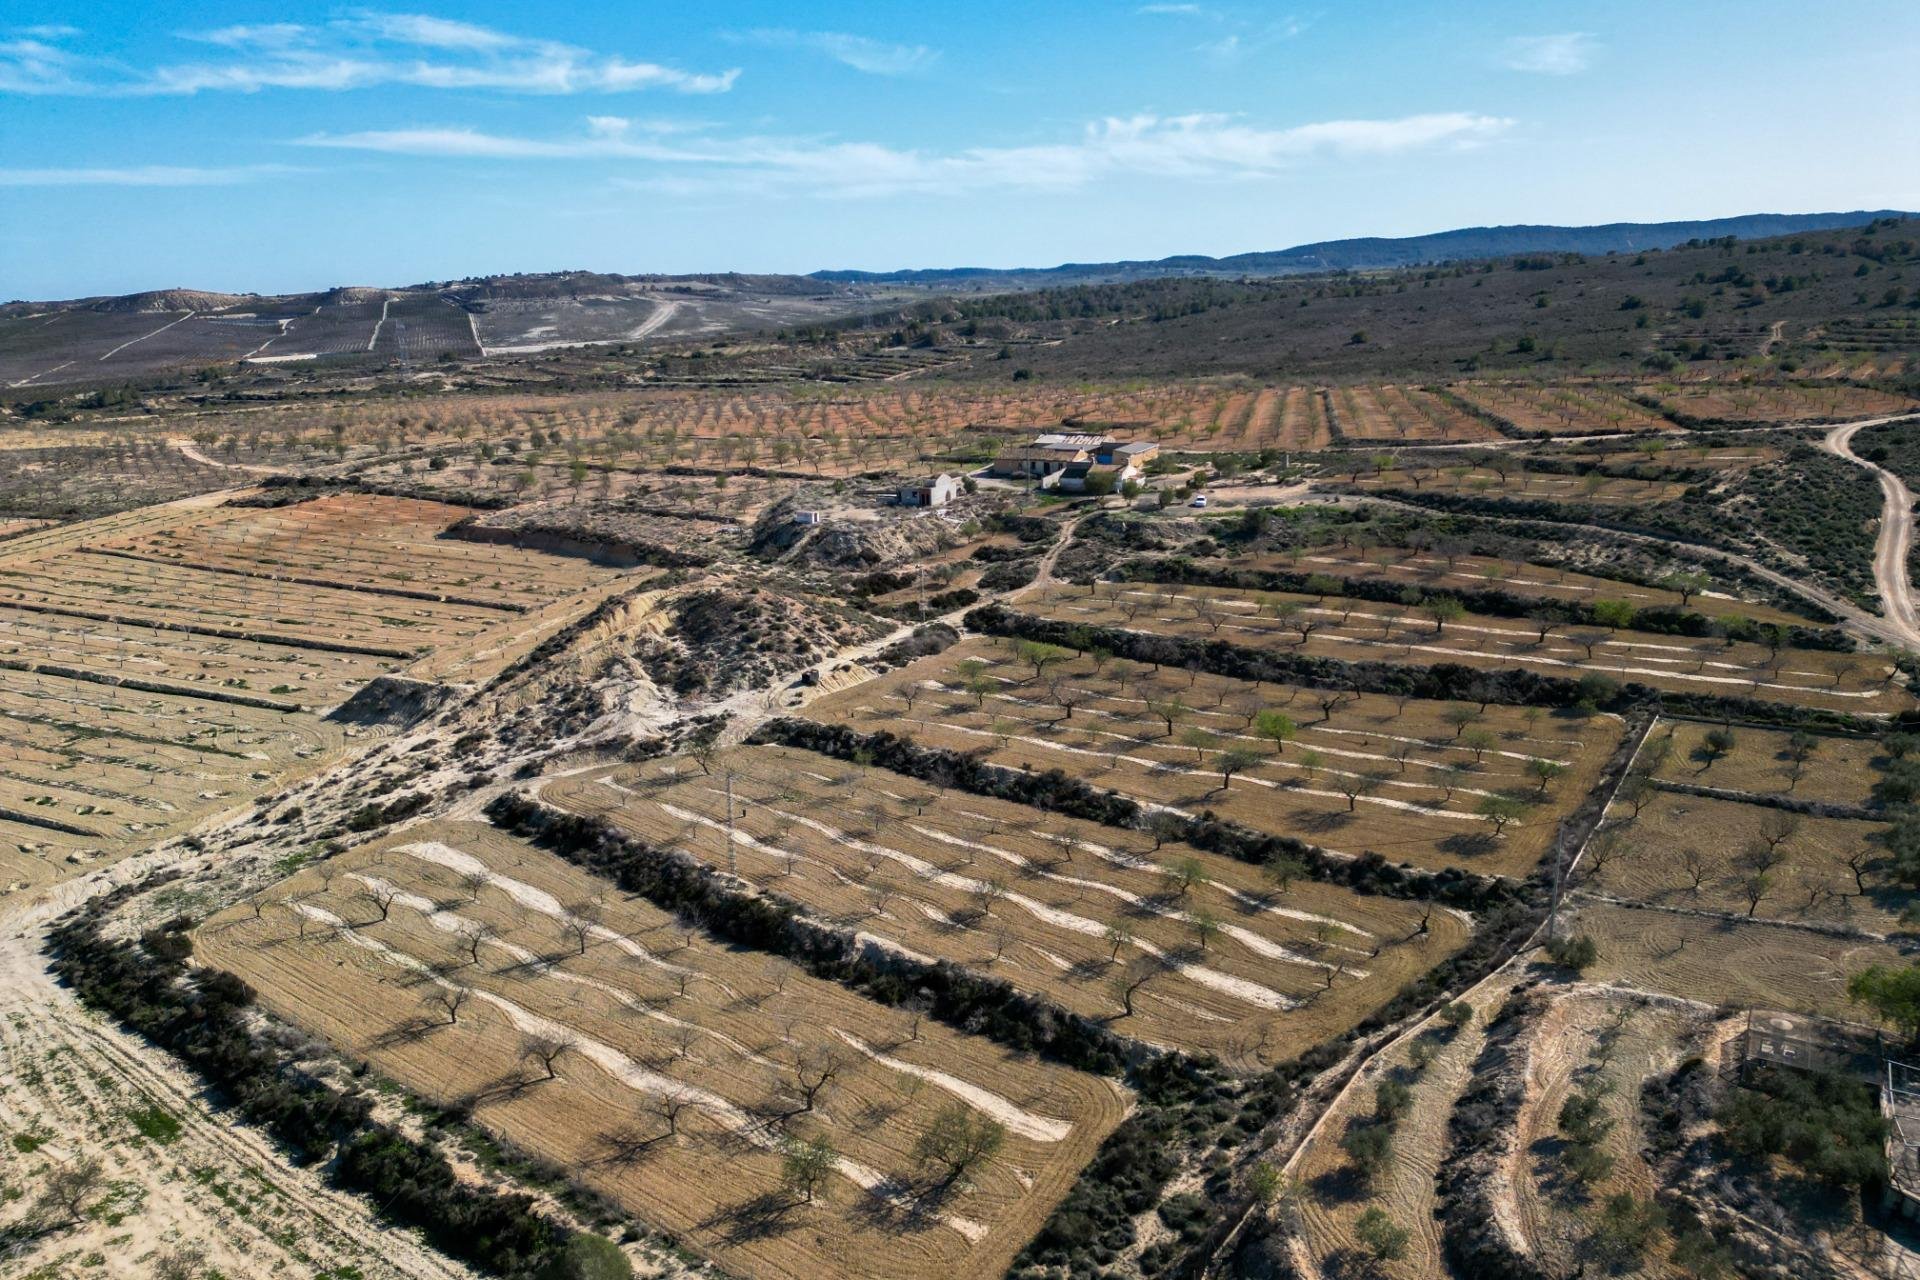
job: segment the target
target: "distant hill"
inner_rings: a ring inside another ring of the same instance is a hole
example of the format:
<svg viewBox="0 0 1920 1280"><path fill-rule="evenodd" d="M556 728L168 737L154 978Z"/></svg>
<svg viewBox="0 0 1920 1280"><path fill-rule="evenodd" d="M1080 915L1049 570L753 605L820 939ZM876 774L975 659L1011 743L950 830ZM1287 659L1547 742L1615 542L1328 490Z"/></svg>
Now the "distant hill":
<svg viewBox="0 0 1920 1280"><path fill-rule="evenodd" d="M1372 270L1537 253L1599 254L1670 248L1690 241L1728 237L1747 239L1865 225L1877 219L1916 216L1894 210L1799 214L1756 214L1708 220L1580 226L1524 225L1467 228L1405 238L1352 238L1217 258L1200 255L1180 255L1153 260L1063 264L1052 268L981 268L917 269L888 272L833 270L814 272L813 279L844 284L903 285L936 289L1034 288L1066 284L1122 281L1174 276L1277 276L1341 270Z"/></svg>

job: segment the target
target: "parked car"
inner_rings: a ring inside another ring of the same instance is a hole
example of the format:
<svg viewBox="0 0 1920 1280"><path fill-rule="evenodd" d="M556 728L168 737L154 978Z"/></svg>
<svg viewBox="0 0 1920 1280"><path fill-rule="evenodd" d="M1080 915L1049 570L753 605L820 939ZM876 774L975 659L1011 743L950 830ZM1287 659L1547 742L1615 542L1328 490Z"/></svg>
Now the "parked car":
<svg viewBox="0 0 1920 1280"><path fill-rule="evenodd" d="M1195 508L1206 508L1208 505L1208 497L1204 494L1193 496L1188 506Z"/></svg>

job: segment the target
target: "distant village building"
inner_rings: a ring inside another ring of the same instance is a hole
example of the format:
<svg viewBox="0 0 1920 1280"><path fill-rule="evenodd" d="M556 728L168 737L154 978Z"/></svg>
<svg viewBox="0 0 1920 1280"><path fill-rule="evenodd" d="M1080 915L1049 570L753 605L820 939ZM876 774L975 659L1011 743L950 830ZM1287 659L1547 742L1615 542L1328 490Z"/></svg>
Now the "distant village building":
<svg viewBox="0 0 1920 1280"><path fill-rule="evenodd" d="M942 473L902 486L898 491L898 503L902 506L937 508L946 505L957 497L961 490L960 482L953 476Z"/></svg>
<svg viewBox="0 0 1920 1280"><path fill-rule="evenodd" d="M1161 446L1152 442L1129 442L1091 434L1051 432L1036 435L1030 444L1005 451L992 463L987 474L998 478L1038 480L1042 488L1056 486L1065 492L1086 492L1089 477L1112 473L1112 490L1116 491L1128 481L1140 479L1144 465L1157 457Z"/></svg>
<svg viewBox="0 0 1920 1280"><path fill-rule="evenodd" d="M800 510L793 514L792 523L799 526L809 526L821 524L823 517L821 512L816 510Z"/></svg>
<svg viewBox="0 0 1920 1280"><path fill-rule="evenodd" d="M1090 452L1102 445L1103 439L1100 435L1080 433L1042 433L1034 437L1032 444L1036 447Z"/></svg>
<svg viewBox="0 0 1920 1280"><path fill-rule="evenodd" d="M1102 464L1142 466L1158 457L1160 450L1159 444L1155 442L1131 442L1109 439L1100 442L1094 449L1095 460Z"/></svg>
<svg viewBox="0 0 1920 1280"><path fill-rule="evenodd" d="M1129 463L1101 463L1092 459L1069 465L1060 472L1056 482L1057 488L1063 492L1076 493L1094 492L1105 493L1117 493L1127 482L1139 479L1140 471Z"/></svg>
<svg viewBox="0 0 1920 1280"><path fill-rule="evenodd" d="M1008 450L997 457L988 472L997 478L1020 479L1045 479L1075 463L1087 461L1090 456L1086 449L1031 445Z"/></svg>

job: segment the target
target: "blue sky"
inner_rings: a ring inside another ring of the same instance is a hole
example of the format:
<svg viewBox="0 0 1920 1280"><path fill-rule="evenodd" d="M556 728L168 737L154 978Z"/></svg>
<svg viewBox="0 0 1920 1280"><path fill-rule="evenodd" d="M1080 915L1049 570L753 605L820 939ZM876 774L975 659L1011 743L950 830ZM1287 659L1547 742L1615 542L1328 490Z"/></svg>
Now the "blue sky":
<svg viewBox="0 0 1920 1280"><path fill-rule="evenodd" d="M1920 204L1920 4L1685 0L1550 4L1362 1L1296 7L1202 3L904 3L485 3L435 9L11 0L0 23L0 297L62 297L177 285L266 292L578 267L626 272L1008 265L1266 249L1349 235L1403 235L1483 223L1642 220Z"/></svg>

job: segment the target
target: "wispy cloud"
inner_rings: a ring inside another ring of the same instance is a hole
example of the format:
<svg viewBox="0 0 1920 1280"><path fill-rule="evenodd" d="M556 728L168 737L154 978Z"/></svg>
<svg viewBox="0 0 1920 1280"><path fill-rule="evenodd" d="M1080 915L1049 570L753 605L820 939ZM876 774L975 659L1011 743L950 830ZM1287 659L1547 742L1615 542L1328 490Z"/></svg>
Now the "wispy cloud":
<svg viewBox="0 0 1920 1280"><path fill-rule="evenodd" d="M1215 16L1213 12L1201 5L1192 3L1148 3L1138 7L1137 12L1144 15L1165 16L1201 17Z"/></svg>
<svg viewBox="0 0 1920 1280"><path fill-rule="evenodd" d="M311 135L302 145L412 156L503 159L611 159L643 163L647 168L622 180L675 191L732 186L783 187L824 195L855 196L1009 188L1074 189L1105 178L1142 177L1225 180L1274 176L1312 160L1388 156L1425 149L1475 147L1504 133L1514 122L1500 117L1453 111L1384 120L1336 120L1279 128L1263 127L1218 114L1112 117L1089 123L1074 139L1022 146L984 146L944 153L899 149L868 142L760 137L676 139L656 130L640 135L619 117L593 117L584 133L560 138L532 138L457 127L432 127Z"/></svg>
<svg viewBox="0 0 1920 1280"><path fill-rule="evenodd" d="M20 169L0 168L0 187L124 186L135 187L189 187L231 185L248 182L268 174L291 171L289 166L269 165L221 168L145 165L141 166Z"/></svg>
<svg viewBox="0 0 1920 1280"><path fill-rule="evenodd" d="M860 35L841 32L762 28L741 32L723 32L724 38L737 42L776 48L798 48L818 53L864 73L887 76L903 76L922 70L938 58L938 52L926 46L892 43Z"/></svg>
<svg viewBox="0 0 1920 1280"><path fill-rule="evenodd" d="M1548 35L1511 37L1503 43L1500 63L1508 69L1539 74L1572 75L1586 70L1599 46L1589 33L1574 32Z"/></svg>
<svg viewBox="0 0 1920 1280"><path fill-rule="evenodd" d="M182 39L223 51L226 56L129 69L102 58L82 55L69 48L74 32L0 40L0 92L118 96L171 95L287 89L342 91L388 85L543 94L612 93L656 89L691 94L721 93L731 89L740 71L693 72L659 63L592 51L557 41L521 36L471 23L417 14L361 12L317 25L282 22L238 25L181 33Z"/></svg>

